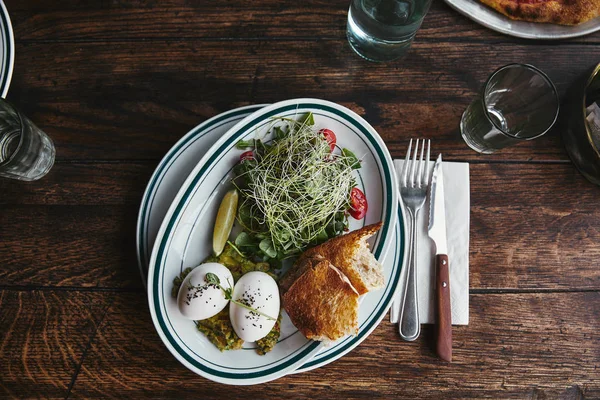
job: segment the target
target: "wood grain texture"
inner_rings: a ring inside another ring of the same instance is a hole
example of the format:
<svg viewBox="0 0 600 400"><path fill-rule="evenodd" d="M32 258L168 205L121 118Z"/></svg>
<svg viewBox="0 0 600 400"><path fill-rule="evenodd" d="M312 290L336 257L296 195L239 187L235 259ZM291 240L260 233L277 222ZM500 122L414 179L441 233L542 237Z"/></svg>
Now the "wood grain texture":
<svg viewBox="0 0 600 400"><path fill-rule="evenodd" d="M219 113L241 105L267 103L298 97L315 97L335 101L356 111L375 127L395 154L403 153L409 137L432 137L444 147L449 157L470 160L569 160L556 131L538 140L524 143L490 156L482 156L467 148L458 132L460 117L489 74L501 65L511 62L532 63L548 73L562 93L583 73L598 61L595 46L575 45L559 48L529 44L510 44L417 42L403 62L391 65L368 63L353 54L344 38L330 41L153 41L144 45L127 41L104 43L16 43L19 57L8 98L53 138L56 144L58 160L157 160L182 136L197 124ZM27 59L35 59L35 63L21 64Z"/></svg>
<svg viewBox="0 0 600 400"><path fill-rule="evenodd" d="M0 179L0 204L4 205L0 218L2 233L0 249L4 262L0 274L1 285L108 287L140 287L135 250L135 233L138 211L144 188L155 164L121 163L117 164L59 164L45 180L28 184ZM590 184L569 164L470 164L471 189L470 284L472 289L577 290L600 289L600 269L596 266L600 255L600 210L597 205L600 188ZM435 150L447 153L441 143Z"/></svg>
<svg viewBox="0 0 600 400"><path fill-rule="evenodd" d="M435 298L436 310L435 308L436 317L435 321L436 343L436 352L441 359L452 363L452 322L451 299L450 293L451 287L449 272L448 256L445 254L439 254L435 256L436 271Z"/></svg>
<svg viewBox="0 0 600 400"><path fill-rule="evenodd" d="M544 137L485 157L468 149L457 132L461 115L492 70L511 62L532 63L549 74L562 96L577 78L597 62L600 33L563 42L534 42L504 36L488 30L453 11L442 1L435 1L407 58L393 63L372 65L351 52L344 35L349 0L264 1L152 0L110 1L74 0L5 0L15 31L16 63L8 98L56 141L57 162L50 174L39 182L0 181L0 398L267 398L494 398L600 398L600 268L600 211L598 204L600 189L586 182L571 165L559 137L560 127ZM135 224L143 190L158 161L179 138L203 120L238 106L279 101L296 97L316 97L335 101L359 113L379 131L394 157L404 156L409 137L432 137L435 152L443 152L447 160L471 162L470 326L454 328L454 362L450 366L436 358L433 327L426 327L417 343L401 342L395 327L384 321L362 345L335 363L321 369L253 387L227 387L202 379L180 365L160 341L151 321L135 255Z"/></svg>
<svg viewBox="0 0 600 400"><path fill-rule="evenodd" d="M65 398L70 387L73 374L80 364L84 355L88 350L88 345L109 306L113 299L113 294L92 294L73 292L31 291L10 291L2 290L0 294L0 377L0 398L30 398L34 397L55 398Z"/></svg>
<svg viewBox="0 0 600 400"><path fill-rule="evenodd" d="M172 0L158 3L148 1L102 2L83 0L58 1L51 5L33 0L7 0L6 4L11 14L16 34L21 38L28 41L71 40L112 40L126 38L130 40L147 40L151 38L174 38L178 39L201 38L258 38L265 39L296 38L300 40L318 40L324 38L342 38L345 34L349 0L337 0L333 1L313 0L299 2L290 0L284 1L271 0L256 2L228 2ZM442 1L434 1L421 29L418 34L418 40L472 40L494 42L525 42L519 39L503 35L487 29L454 11ZM598 43L600 35L594 34L562 43L582 42L587 43Z"/></svg>
<svg viewBox="0 0 600 400"><path fill-rule="evenodd" d="M547 288L597 288L600 284L596 260L600 257L600 249L597 245L600 240L600 215L597 203L600 187L592 185L581 176L572 165L516 164L510 165L472 164L470 168L471 189L470 278L471 288L516 288L533 290ZM569 276L577 276L578 283L570 282Z"/></svg>
<svg viewBox="0 0 600 400"><path fill-rule="evenodd" d="M90 164L74 163L57 163L42 180L31 182L24 182L13 180L0 180L0 204L5 206L42 205L76 206L109 205L124 205L139 206L147 184L158 162L94 163Z"/></svg>
<svg viewBox="0 0 600 400"><path fill-rule="evenodd" d="M141 287L141 280L135 253L135 226L138 206L117 207L73 206L47 206L41 207L15 206L3 208L0 214L0 226L2 226L2 239L0 243L0 253L3 261L0 270L0 284L4 286L73 286L93 288L100 287Z"/></svg>
<svg viewBox="0 0 600 400"><path fill-rule="evenodd" d="M230 397L261 398L271 397L324 398L326 392L328 398L392 397L417 398L532 398L534 393L551 398L575 398L567 394L573 391L582 393L587 399L600 396L600 372L599 368L600 352L600 294L596 292L582 293L471 295L471 318L469 327L455 327L454 363L447 364L436 357L431 341L434 330L427 327L419 340L412 343L400 341L396 328L384 320L369 338L345 357L327 366L314 371L283 378L263 385L244 387L229 387L211 382L190 372L168 353L155 332L146 309L146 299L143 294L131 293L118 294L88 351L71 394L75 398L200 397L210 399L222 398L225 391Z"/></svg>

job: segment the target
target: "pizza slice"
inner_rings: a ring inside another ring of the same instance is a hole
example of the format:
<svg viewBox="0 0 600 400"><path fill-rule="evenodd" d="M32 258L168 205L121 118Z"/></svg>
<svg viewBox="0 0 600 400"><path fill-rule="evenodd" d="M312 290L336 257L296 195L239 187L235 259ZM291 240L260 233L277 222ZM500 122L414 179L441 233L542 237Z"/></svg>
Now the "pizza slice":
<svg viewBox="0 0 600 400"><path fill-rule="evenodd" d="M483 3L512 19L532 22L549 23L564 25L575 25L583 23L600 16L600 0L479 0Z"/></svg>

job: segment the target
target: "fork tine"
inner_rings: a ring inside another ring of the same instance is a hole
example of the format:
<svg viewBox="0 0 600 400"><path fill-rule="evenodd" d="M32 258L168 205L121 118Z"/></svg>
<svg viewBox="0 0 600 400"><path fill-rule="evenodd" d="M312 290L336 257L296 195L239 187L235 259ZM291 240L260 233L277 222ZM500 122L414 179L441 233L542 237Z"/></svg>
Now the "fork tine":
<svg viewBox="0 0 600 400"><path fill-rule="evenodd" d="M419 139L417 139L416 142L411 164L410 165L410 173L409 171L410 177L410 187L415 187L415 180L416 164L416 160L418 152L419 146Z"/></svg>
<svg viewBox="0 0 600 400"><path fill-rule="evenodd" d="M412 145L412 139L410 139L409 145L403 166L401 179L402 179L401 185L403 186L407 186L407 177L408 169L410 162L410 157Z"/></svg>
<svg viewBox="0 0 600 400"><path fill-rule="evenodd" d="M425 142L423 138L423 140L419 160L417 176L417 182L419 189L422 185L426 185L423 179L424 164L423 159L425 146Z"/></svg>
<svg viewBox="0 0 600 400"><path fill-rule="evenodd" d="M427 148L426 161L425 159L426 166L424 179L425 185L428 185L429 184L430 174L429 175L430 167L430 141L428 138L427 144Z"/></svg>

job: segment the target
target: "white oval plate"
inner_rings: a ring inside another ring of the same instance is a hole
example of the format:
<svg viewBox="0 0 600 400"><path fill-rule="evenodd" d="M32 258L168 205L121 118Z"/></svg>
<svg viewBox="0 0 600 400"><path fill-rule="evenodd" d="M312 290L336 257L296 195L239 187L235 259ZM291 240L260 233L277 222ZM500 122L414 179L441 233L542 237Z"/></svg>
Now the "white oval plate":
<svg viewBox="0 0 600 400"><path fill-rule="evenodd" d="M15 52L14 36L11 21L7 10L3 1L0 0L0 97L5 98L8 92L12 76L14 64Z"/></svg>
<svg viewBox="0 0 600 400"><path fill-rule="evenodd" d="M137 227L137 256L143 282L145 286L151 249L163 219L178 190L199 160L214 143L230 128L236 123L253 112L265 106L263 105L252 105L231 110L213 117L194 128L179 140L168 152L160 162L149 181L141 203ZM357 336L346 338L331 346L323 349L313 358L291 373L304 372L326 365L348 353L365 339L376 328L387 311L386 304L387 299L392 293L390 289L398 285L392 281L399 279L402 266L405 262L404 241L406 228L401 208L398 208L398 221L394 230L394 246L388 252L383 262L386 280L393 283L383 292L374 292L361 302L361 312L359 316L359 332Z"/></svg>
<svg viewBox="0 0 600 400"><path fill-rule="evenodd" d="M512 20L505 16L481 3L476 0L445 0L449 5L460 13L480 24L488 28L507 35L528 39L551 40L572 38L587 35L600 30L600 18L596 18L582 24L574 26L566 26L553 24L539 23Z"/></svg>
<svg viewBox="0 0 600 400"><path fill-rule="evenodd" d="M320 343L306 340L283 315L281 339L273 351L264 356L258 356L250 346L238 351L221 352L196 330L193 322L182 318L170 293L173 278L184 268L197 265L210 254L212 227L219 202L228 185L230 171L239 158L240 151L234 148L239 140L260 136L271 124L270 118L276 116L292 117L310 111L314 114L317 127L326 127L336 131L339 146L350 148L364 160L357 182L366 193L370 206L365 220L351 224L351 230L366 224L383 220L384 226L371 243L376 257L381 260L394 237L392 233L397 219L397 188L391 158L381 139L370 125L352 111L330 102L311 99L299 99L279 103L263 108L238 123L208 151L186 180L172 204L162 224L153 249L149 270L148 291L151 314L158 333L169 350L189 369L209 379L228 384L255 384L275 379L292 371L312 358L322 348ZM390 296L383 305L384 311L389 307ZM387 283L388 287L398 282L394 280ZM389 289L395 293L395 286Z"/></svg>

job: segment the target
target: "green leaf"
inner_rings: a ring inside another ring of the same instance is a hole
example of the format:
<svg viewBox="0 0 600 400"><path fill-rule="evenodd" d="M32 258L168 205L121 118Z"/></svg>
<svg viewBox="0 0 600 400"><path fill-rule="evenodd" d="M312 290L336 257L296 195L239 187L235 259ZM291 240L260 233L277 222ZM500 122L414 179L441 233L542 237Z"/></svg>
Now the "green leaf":
<svg viewBox="0 0 600 400"><path fill-rule="evenodd" d="M336 233L341 233L347 226L347 224L343 222L339 221L336 221L334 224L334 228Z"/></svg>
<svg viewBox="0 0 600 400"><path fill-rule="evenodd" d="M254 246L254 242L249 234L245 232L241 232L236 238L235 241L235 245L241 248L241 247L245 247Z"/></svg>
<svg viewBox="0 0 600 400"><path fill-rule="evenodd" d="M254 148L255 146L255 139L251 139L249 140L239 140L236 144L236 148L244 150L242 149Z"/></svg>
<svg viewBox="0 0 600 400"><path fill-rule="evenodd" d="M233 171L236 176L239 176L247 172L247 170L246 163L239 163L234 166Z"/></svg>
<svg viewBox="0 0 600 400"><path fill-rule="evenodd" d="M207 283L211 284L220 285L220 280L218 276L216 274L208 272L208 274L207 272L204 279Z"/></svg>
<svg viewBox="0 0 600 400"><path fill-rule="evenodd" d="M273 258L277 257L277 252L270 238L266 238L261 241L259 245L260 250L264 252L264 254L271 258Z"/></svg>
<svg viewBox="0 0 600 400"><path fill-rule="evenodd" d="M278 126L277 125L274 129L275 136L277 139L281 139L286 137L288 135Z"/></svg>
<svg viewBox="0 0 600 400"><path fill-rule="evenodd" d="M309 112L300 117L301 118L297 121L301 124L304 124L309 126L313 126L315 124L314 119L313 113L311 112Z"/></svg>
<svg viewBox="0 0 600 400"><path fill-rule="evenodd" d="M246 201L239 206L238 211L238 217L242 224L247 227L252 228L253 224L253 218L252 213L250 208L247 204ZM236 239L236 245L237 243L237 237Z"/></svg>
<svg viewBox="0 0 600 400"><path fill-rule="evenodd" d="M324 229L320 231L317 236L316 239L317 242L320 243L327 241L329 237L325 229Z"/></svg>
<svg viewBox="0 0 600 400"><path fill-rule="evenodd" d="M353 169L360 169L361 167L360 161L358 159L354 153L346 148L342 148L342 156L344 156L346 161L347 165Z"/></svg>

